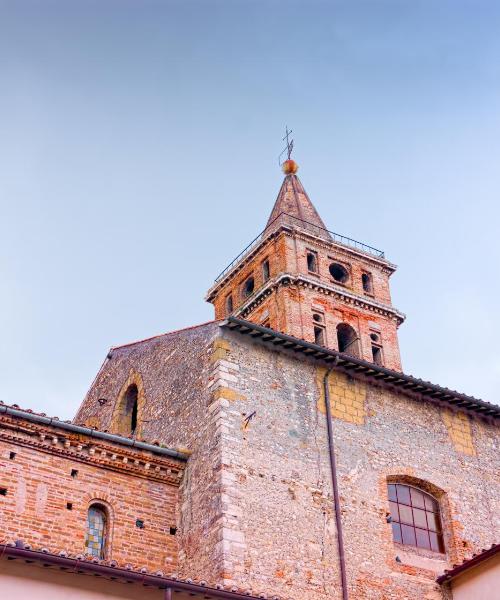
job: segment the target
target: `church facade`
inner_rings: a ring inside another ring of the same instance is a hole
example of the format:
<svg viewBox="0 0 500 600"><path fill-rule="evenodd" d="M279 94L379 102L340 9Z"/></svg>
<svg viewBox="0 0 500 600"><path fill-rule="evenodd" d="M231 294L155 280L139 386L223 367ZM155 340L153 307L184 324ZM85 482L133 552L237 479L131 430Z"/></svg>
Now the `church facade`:
<svg viewBox="0 0 500 600"><path fill-rule="evenodd" d="M392 305L388 281L395 268L379 250L327 231L297 176L297 165L290 159L284 163L285 178L264 232L221 274L206 295L216 311L213 322L111 349L72 423L66 424L11 407L0 407L1 478L0 515L5 533L5 557L43 564L35 555L45 548L45 565L58 570L61 550L78 562L75 572L90 575L95 568L106 581L127 581L124 565L136 584L171 597L321 599L434 600L453 597L445 572L468 557L498 542L500 503L497 406L403 373L396 331L405 316Z"/></svg>

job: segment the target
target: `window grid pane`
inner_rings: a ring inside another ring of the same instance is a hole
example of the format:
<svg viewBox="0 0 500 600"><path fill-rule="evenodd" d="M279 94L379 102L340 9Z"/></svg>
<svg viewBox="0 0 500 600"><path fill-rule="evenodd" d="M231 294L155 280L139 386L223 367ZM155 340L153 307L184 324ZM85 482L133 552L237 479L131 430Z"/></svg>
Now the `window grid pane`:
<svg viewBox="0 0 500 600"><path fill-rule="evenodd" d="M389 484L388 487L388 496L390 501L392 501L397 502L396 487L394 484Z"/></svg>
<svg viewBox="0 0 500 600"><path fill-rule="evenodd" d="M104 558L105 528L105 514L100 508L92 506L88 509L87 528L85 545L86 547L87 553L98 558Z"/></svg>
<svg viewBox="0 0 500 600"><path fill-rule="evenodd" d="M389 505L391 513L393 537L393 541L439 552L444 552L444 548L440 525L438 504L436 500L423 491L404 484L388 484Z"/></svg>

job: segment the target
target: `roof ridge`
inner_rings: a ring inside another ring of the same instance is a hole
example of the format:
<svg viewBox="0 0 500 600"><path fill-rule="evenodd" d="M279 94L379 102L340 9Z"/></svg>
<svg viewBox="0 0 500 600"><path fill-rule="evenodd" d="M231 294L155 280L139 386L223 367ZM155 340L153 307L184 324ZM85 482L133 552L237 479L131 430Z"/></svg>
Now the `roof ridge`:
<svg viewBox="0 0 500 600"><path fill-rule="evenodd" d="M194 325L158 334L142 339L111 347L110 350L111 351L146 342L162 337L175 334L180 333L201 327L211 324L216 323L224 319L214 319L209 321Z"/></svg>
<svg viewBox="0 0 500 600"><path fill-rule="evenodd" d="M37 413L31 409L23 409L16 404L8 405L0 400L0 415L5 414L15 418L23 418L29 421L44 425L49 426L84 435L107 442L119 444L128 448L148 451L185 461L190 456L186 452L182 452L176 449L161 445L159 441L155 440L150 442L144 440L113 433L106 430L102 430L84 425L77 424L69 420L62 420L57 417L50 417L43 413Z"/></svg>

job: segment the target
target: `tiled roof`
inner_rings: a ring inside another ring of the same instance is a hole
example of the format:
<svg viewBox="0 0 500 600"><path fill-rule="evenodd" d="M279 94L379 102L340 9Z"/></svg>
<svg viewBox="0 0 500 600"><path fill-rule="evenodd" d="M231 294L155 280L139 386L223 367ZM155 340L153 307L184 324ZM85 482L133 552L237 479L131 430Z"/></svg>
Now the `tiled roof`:
<svg viewBox="0 0 500 600"><path fill-rule="evenodd" d="M452 409L472 412L489 420L500 419L500 406L490 403L400 372L391 370L367 361L318 345L303 340L235 317L228 317L222 326L266 343L271 346L283 348L324 362L355 376L367 379L377 385L400 391L416 398L447 406Z"/></svg>
<svg viewBox="0 0 500 600"><path fill-rule="evenodd" d="M500 552L500 544L493 544L490 548L484 549L480 552L475 554L470 558L464 560L460 565L454 565L453 569L449 570L445 570L444 574L438 577L436 581L440 584L446 583L462 573L489 559Z"/></svg>
<svg viewBox="0 0 500 600"><path fill-rule="evenodd" d="M129 564L121 566L115 561L105 561L89 555L71 555L63 550L57 553L50 552L47 548L34 549L20 540L0 543L0 556L12 560L16 559L40 563L45 567L59 568L67 573L83 574L88 573L108 579L162 589L170 589L174 592L186 592L195 597L199 596L205 599L219 599L231 600L254 599L285 600L278 597L260 593L254 596L251 590L243 590L234 586L229 587L218 584L212 585L202 580L184 579L174 574L165 575L162 571L150 572L145 568L135 567Z"/></svg>
<svg viewBox="0 0 500 600"><path fill-rule="evenodd" d="M282 221L286 222L286 217L296 218L317 228L315 233L328 241L332 241L331 235L327 230L322 220L308 196L298 177L294 174L290 174L285 177L277 198L266 226L266 230L274 224L281 215L285 215ZM280 225L284 223L280 222Z"/></svg>
<svg viewBox="0 0 500 600"><path fill-rule="evenodd" d="M173 458L177 458L184 461L188 459L188 455L182 452L162 446L158 440L150 442L143 441L131 436L127 437L119 434L110 433L106 430L100 430L94 427L88 427L84 425L78 425L69 420L62 420L57 417L49 417L44 413L38 413L30 409L23 409L16 404L8 405L0 400L0 414L6 413L17 418L23 418L43 424L93 437L120 444L126 446L158 453L159 454L167 454Z"/></svg>

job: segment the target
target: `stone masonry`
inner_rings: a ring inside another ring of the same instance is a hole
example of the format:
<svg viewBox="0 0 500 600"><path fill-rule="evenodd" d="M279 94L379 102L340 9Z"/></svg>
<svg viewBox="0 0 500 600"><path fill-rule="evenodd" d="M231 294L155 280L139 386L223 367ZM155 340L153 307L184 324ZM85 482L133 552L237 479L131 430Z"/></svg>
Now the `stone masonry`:
<svg viewBox="0 0 500 600"><path fill-rule="evenodd" d="M340 598L336 532L328 460L323 382L326 367L315 359L300 358L227 330L222 324L215 323L114 349L77 416L80 423L99 414L101 428L112 426L113 405L100 409L96 398L116 398L131 369L143 373L146 413L142 431L145 437L191 452L181 490L182 495L178 526L180 574L252 589L254 593L270 591L280 596L299 599ZM490 545L499 536L499 469L496 425L462 412L451 411L342 373L334 368L329 380L349 584L351 598L389 599L442 598L434 579L439 573L472 551ZM404 481L428 491L439 499L445 539L445 554L394 543L386 518L388 513L387 482ZM468 441L457 445L458 432Z"/></svg>

